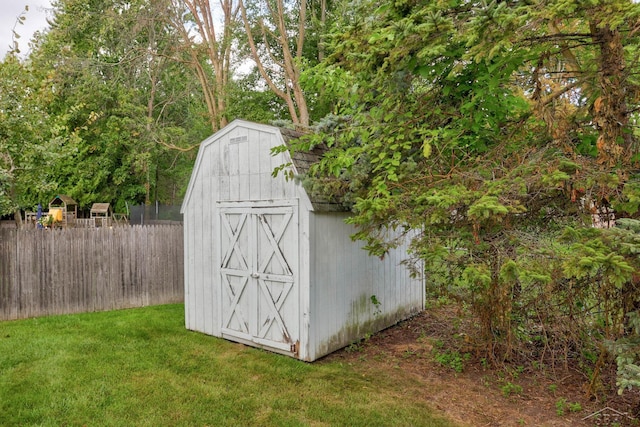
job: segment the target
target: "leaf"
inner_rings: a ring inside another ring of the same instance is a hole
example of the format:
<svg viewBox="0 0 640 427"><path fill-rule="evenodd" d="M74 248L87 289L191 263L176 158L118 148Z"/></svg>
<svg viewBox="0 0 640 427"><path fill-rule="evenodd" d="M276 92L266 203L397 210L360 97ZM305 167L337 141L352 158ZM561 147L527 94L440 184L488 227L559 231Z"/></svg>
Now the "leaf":
<svg viewBox="0 0 640 427"><path fill-rule="evenodd" d="M429 158L432 153L432 148L431 144L427 141L425 140L423 143L423 155L425 158Z"/></svg>
<svg viewBox="0 0 640 427"><path fill-rule="evenodd" d="M391 6L391 3L386 3L382 5L375 11L375 15L381 15L385 13L390 10Z"/></svg>
<svg viewBox="0 0 640 427"><path fill-rule="evenodd" d="M374 44L379 41L382 37L382 35L378 33L374 33L369 37L368 42L370 44Z"/></svg>

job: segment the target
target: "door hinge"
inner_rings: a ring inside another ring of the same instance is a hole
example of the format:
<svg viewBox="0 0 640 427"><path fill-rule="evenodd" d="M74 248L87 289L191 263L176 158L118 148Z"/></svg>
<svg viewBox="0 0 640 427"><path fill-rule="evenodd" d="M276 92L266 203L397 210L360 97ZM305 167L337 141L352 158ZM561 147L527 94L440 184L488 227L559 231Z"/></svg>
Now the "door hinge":
<svg viewBox="0 0 640 427"><path fill-rule="evenodd" d="M296 356L300 355L299 354L299 340L298 340L293 344L291 344L290 349L291 352Z"/></svg>

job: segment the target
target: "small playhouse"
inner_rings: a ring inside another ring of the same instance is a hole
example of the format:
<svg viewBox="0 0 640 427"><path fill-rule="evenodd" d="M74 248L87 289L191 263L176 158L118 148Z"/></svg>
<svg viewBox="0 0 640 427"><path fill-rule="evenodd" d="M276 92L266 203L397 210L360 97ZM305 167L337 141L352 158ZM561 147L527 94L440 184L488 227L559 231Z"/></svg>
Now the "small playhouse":
<svg viewBox="0 0 640 427"><path fill-rule="evenodd" d="M94 203L91 208L90 213L90 218L93 226L100 227L105 227L111 225L112 211L109 203Z"/></svg>
<svg viewBox="0 0 640 427"><path fill-rule="evenodd" d="M58 194L49 202L48 209L48 215L53 218L54 224L63 227L74 226L78 215L78 205L76 201L69 196L60 194Z"/></svg>
<svg viewBox="0 0 640 427"><path fill-rule="evenodd" d="M285 354L306 361L312 361L424 310L425 295L423 279L412 277L401 261L406 258L406 246L391 252L382 259L370 256L362 248L363 244L350 240L355 228L345 223L348 213L341 211L340 206L312 199L297 180L287 180L282 173L273 178L272 173L277 166L288 164L294 174L302 175L321 153L297 153L292 159L288 152L272 155L271 149L301 135L276 127L237 120L202 142L181 210L184 216L185 272L185 322L188 329Z"/></svg>

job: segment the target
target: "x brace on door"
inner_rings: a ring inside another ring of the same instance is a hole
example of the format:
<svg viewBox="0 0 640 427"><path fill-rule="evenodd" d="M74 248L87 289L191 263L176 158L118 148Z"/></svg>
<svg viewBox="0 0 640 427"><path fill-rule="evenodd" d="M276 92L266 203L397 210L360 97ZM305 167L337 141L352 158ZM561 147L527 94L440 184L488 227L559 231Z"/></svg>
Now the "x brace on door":
<svg viewBox="0 0 640 427"><path fill-rule="evenodd" d="M237 334L242 338L284 349L291 349L292 338L287 327L287 319L283 318L282 310L295 284L294 273L281 247L281 241L291 223L295 210L291 207L275 208L242 208L221 210L221 225L225 232L228 243L221 262L221 271L222 281L229 305L223 307L222 328L233 334ZM273 335L268 335L275 323L282 338L275 343ZM258 310L259 301L263 302L264 310ZM272 220L277 217L282 219L278 222ZM231 220L237 218L237 223ZM252 318L258 322L252 323Z"/></svg>

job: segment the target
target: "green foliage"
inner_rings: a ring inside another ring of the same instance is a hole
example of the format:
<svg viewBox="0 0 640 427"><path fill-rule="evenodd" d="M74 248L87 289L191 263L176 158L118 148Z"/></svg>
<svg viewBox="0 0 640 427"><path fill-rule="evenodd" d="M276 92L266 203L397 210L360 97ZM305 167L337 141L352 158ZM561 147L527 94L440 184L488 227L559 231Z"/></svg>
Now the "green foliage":
<svg viewBox="0 0 640 427"><path fill-rule="evenodd" d="M345 351L351 353L356 352L360 352L364 351L372 335L371 333L366 333L362 339L358 341L350 343L345 349Z"/></svg>
<svg viewBox="0 0 640 427"><path fill-rule="evenodd" d="M626 1L579 3L570 1L553 3L553 8L542 2L400 2L385 4L358 0L329 37L330 56L309 73L308 84L324 85L336 99L329 117L317 129L319 133L302 141L294 150L325 143L330 151L302 182L312 192L343 203L355 213L349 221L359 228L355 238L362 239L372 254L382 255L396 243L384 240L384 228L421 230L412 243L414 254L426 264L428 294L437 298L444 295L465 305L480 321L477 343L491 361L525 357L582 359L587 371L601 358L583 359L584 354L597 354L604 338L620 337L625 313L636 303L638 262L635 237L625 229L593 230L592 215L599 209L614 207L619 215L638 218L637 132L632 121L637 120L638 52L640 33L633 31L640 15L640 6ZM609 45L601 41L611 36Z"/></svg>
<svg viewBox="0 0 640 427"><path fill-rule="evenodd" d="M42 107L43 100L46 99L46 91L33 76L33 69L27 64L22 64L15 55L8 55L0 64L0 215L11 213L23 207L34 207L45 193L52 190L52 183L46 178L46 171L50 162L54 160L59 142L50 138L50 117Z"/></svg>
<svg viewBox="0 0 640 427"><path fill-rule="evenodd" d="M640 182L634 181L628 181L624 186L622 192L622 197L613 205L617 210L632 215L639 211L640 203Z"/></svg>
<svg viewBox="0 0 640 427"><path fill-rule="evenodd" d="M502 393L504 397L509 397L515 394L521 394L523 390L522 386L508 382L507 383L500 387Z"/></svg>
<svg viewBox="0 0 640 427"><path fill-rule="evenodd" d="M252 73L231 82L229 90L229 103L226 114L230 121L239 118L260 123L270 123L276 120L281 120L289 118L285 103L269 90L259 88L261 83L254 69Z"/></svg>
<svg viewBox="0 0 640 427"><path fill-rule="evenodd" d="M461 353L456 350L449 350L443 351L434 347L433 353L433 359L438 363L444 367L451 369L458 373L462 373L464 369L465 362L469 360L471 356L469 353Z"/></svg>
<svg viewBox="0 0 640 427"><path fill-rule="evenodd" d="M178 63L166 59L175 54L176 34L170 30L164 2L150 3L146 0L139 0L125 7L115 0L102 0L89 3L73 0L62 0L55 3L51 29L39 37L29 58L19 64L23 89L12 92L26 95L17 106L30 113L30 117L16 117L16 122L4 121L5 125L28 141L30 156L19 170L24 179L14 180L14 186L23 181L28 184L13 188L12 206L31 210L39 201L44 203L55 193L68 194L79 202L81 208L87 209L95 202L111 202L117 211L124 211L126 203L140 203L152 200L175 204L183 195L195 155L191 149L210 131L203 113L205 109L197 100L199 82ZM7 71L17 59L9 56L3 65ZM25 122L32 130L25 133ZM38 170L36 175L26 170Z"/></svg>
<svg viewBox="0 0 640 427"><path fill-rule="evenodd" d="M556 401L555 405L556 409L556 414L559 416L563 416L568 409L571 412L578 412L582 411L582 407L579 402L571 403L572 402L567 402L566 398L561 398Z"/></svg>
<svg viewBox="0 0 640 427"><path fill-rule="evenodd" d="M381 314L381 304L382 304L376 295L371 295L370 300L374 307L374 315L376 315L376 316Z"/></svg>
<svg viewBox="0 0 640 427"><path fill-rule="evenodd" d="M474 342L487 361L532 357L539 361L576 358L585 371L596 372L603 340L633 339L628 313L638 311L638 275L640 186L638 142L640 5L626 0L599 2L557 1L470 2L461 0L422 2L310 2L305 27L307 39L296 66L303 70L299 80L317 130L289 148L302 151L321 144L329 149L324 157L300 182L313 194L341 203L355 213L350 219L369 253L381 256L398 242L386 240L385 229L416 230L411 249L428 271L427 295L459 303L479 320L479 333ZM99 0L60 0L55 2L51 30L37 39L31 56L23 62L11 55L0 63L0 214L34 206L56 192L70 194L85 208L95 201L109 201L122 211L126 202L173 201L183 194L198 143L210 130L199 81L180 63L186 58L170 22L167 2ZM289 110L252 72L231 84L227 116L262 121L283 119ZM594 212L613 207L619 226L608 231L591 228ZM292 89L278 72L283 52L273 51L269 72L278 87ZM274 44L274 33L254 27L261 49ZM268 17L262 2L246 2L251 18ZM286 3L285 24L291 27L299 17L293 3ZM622 364L632 366L632 353Z"/></svg>
<svg viewBox="0 0 640 427"><path fill-rule="evenodd" d="M508 213L509 209L498 201L498 198L494 196L482 196L481 198L469 206L468 213L469 218L479 220L486 220L492 217L498 217Z"/></svg>
<svg viewBox="0 0 640 427"><path fill-rule="evenodd" d="M628 322L628 332L625 337L619 338L618 340L608 342L608 346L611 352L616 356L616 360L618 373L617 383L619 395L626 389L630 389L633 387L640 387L640 311L634 311L627 314Z"/></svg>

